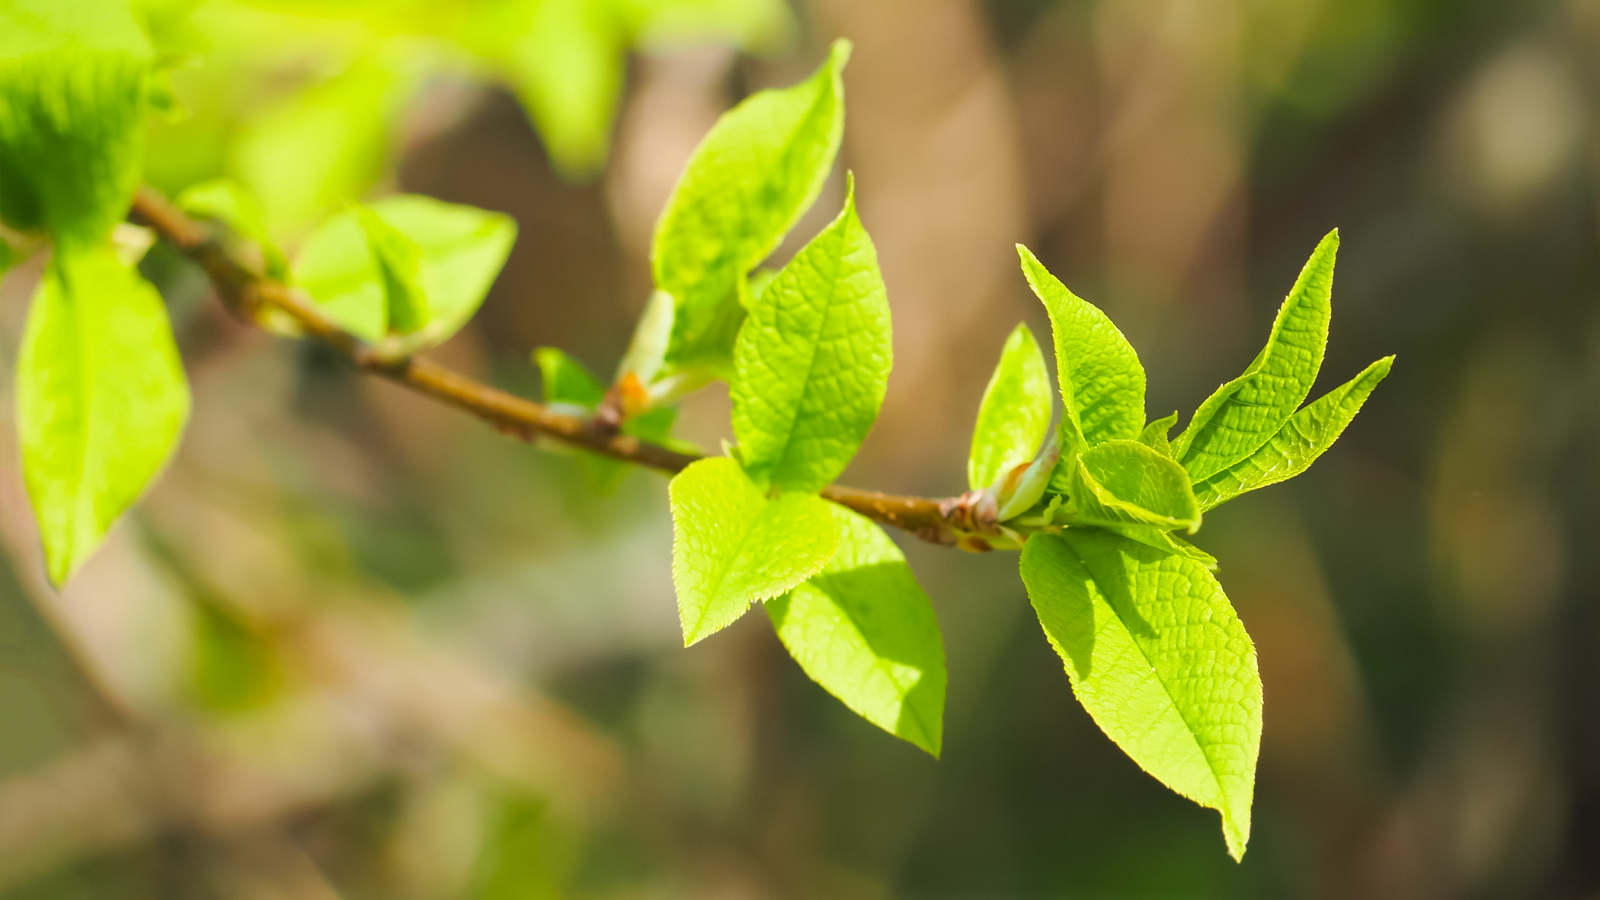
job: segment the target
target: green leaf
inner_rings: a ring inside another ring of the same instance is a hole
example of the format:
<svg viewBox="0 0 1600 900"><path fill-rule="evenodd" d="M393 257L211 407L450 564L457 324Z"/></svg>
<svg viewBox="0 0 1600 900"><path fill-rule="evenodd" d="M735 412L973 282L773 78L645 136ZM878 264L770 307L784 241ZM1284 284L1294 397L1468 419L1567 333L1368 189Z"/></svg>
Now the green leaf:
<svg viewBox="0 0 1600 900"><path fill-rule="evenodd" d="M1168 435L1178 418L1178 412L1174 412L1165 417L1148 423L1138 437L1139 442L1145 444L1164 456L1172 458L1171 446L1168 440Z"/></svg>
<svg viewBox="0 0 1600 900"><path fill-rule="evenodd" d="M1198 408L1186 429L1173 444L1174 453L1196 484L1246 458L1268 441L1308 396L1321 365L1329 327L1332 278L1339 237L1336 229L1323 238L1302 270L1294 286L1279 311L1266 346L1241 376L1222 386Z"/></svg>
<svg viewBox="0 0 1600 900"><path fill-rule="evenodd" d="M289 271L286 258L273 241L266 227L264 214L258 200L239 182L225 178L202 182L185 189L175 200L176 205L189 215L215 219L223 223L240 237L258 244L262 252L266 276L280 281L287 280Z"/></svg>
<svg viewBox="0 0 1600 900"><path fill-rule="evenodd" d="M755 481L797 491L813 492L835 479L852 458L874 422L883 399L892 362L890 311L873 243L857 217L852 189L839 216L801 250L752 304L735 349L736 378L731 389L733 427L746 469Z"/></svg>
<svg viewBox="0 0 1600 900"><path fill-rule="evenodd" d="M420 195L401 194L384 197L369 205L375 215L418 246L422 253L421 278L429 308L428 340L432 345L444 341L475 315L508 258L517 236L517 225L510 216L467 205L448 203Z"/></svg>
<svg viewBox="0 0 1600 900"><path fill-rule="evenodd" d="M1203 510L1209 510L1243 493L1283 481L1301 473L1334 442L1360 409L1369 395L1388 373L1393 361L1392 355L1373 363L1355 378L1297 412L1260 448L1248 458L1196 485L1195 494Z"/></svg>
<svg viewBox="0 0 1600 900"><path fill-rule="evenodd" d="M938 757L941 749L943 704L947 679L941 635L932 605L893 541L873 522L842 507L830 504L839 529L839 551L823 570L788 593L765 603L780 639L807 675L868 721Z"/></svg>
<svg viewBox="0 0 1600 900"><path fill-rule="evenodd" d="M109 0L11 0L0 6L0 186L0 219L20 230L47 230L57 241L85 247L99 243L112 226L125 217L142 167L144 111L153 50L126 3Z"/></svg>
<svg viewBox="0 0 1600 900"><path fill-rule="evenodd" d="M1262 689L1253 645L1215 579L1202 564L1096 529L1069 529L1061 535L1035 534L1025 545L1020 562L1023 581L1048 639L1063 659L1076 696L1103 731L1141 767L1181 795L1221 813L1229 854L1241 859L1249 836L1252 798L1261 731Z"/></svg>
<svg viewBox="0 0 1600 900"><path fill-rule="evenodd" d="M669 490L674 526L673 574L686 647L736 621L753 602L768 599L788 591L823 568L838 547L839 531L828 502L813 494L789 493L769 499L733 459L723 457L698 460L673 478Z"/></svg>
<svg viewBox="0 0 1600 900"><path fill-rule="evenodd" d="M581 363L559 349L544 347L535 349L534 358L541 372L545 402L553 406L572 405L578 414L592 415L604 398L606 390ZM633 468L632 464L587 451L579 449L574 451L586 478L596 491L607 494L613 491ZM676 408L667 407L654 409L629 418L623 424L622 432L651 443L671 445L670 432L676 417Z"/></svg>
<svg viewBox="0 0 1600 900"><path fill-rule="evenodd" d="M502 57L513 88L543 140L552 165L561 173L574 179L591 178L602 169L607 158L612 124L622 92L627 37L615 9L615 0L540 0L503 5L506 11L520 13L505 22L515 36L506 43Z"/></svg>
<svg viewBox="0 0 1600 900"><path fill-rule="evenodd" d="M1025 323L1019 323L1008 338L984 394L973 435L968 464L969 488L976 490L990 487L1016 467L1033 459L1048 428L1052 412L1049 377L1037 342Z"/></svg>
<svg viewBox="0 0 1600 900"><path fill-rule="evenodd" d="M670 339L674 314L672 297L661 291L653 291L647 301L646 306L637 323L629 345L618 368L618 377L631 373L645 384L649 384L661 368Z"/></svg>
<svg viewBox="0 0 1600 900"><path fill-rule="evenodd" d="M735 42L743 48L759 53L780 50L792 36L794 29L793 13L783 0L617 0L621 13L639 46L654 49L670 49L711 39Z"/></svg>
<svg viewBox="0 0 1600 900"><path fill-rule="evenodd" d="M391 324L411 331L400 348L409 351L442 343L474 315L508 256L517 231L509 216L413 195L395 195L362 207L347 209L328 218L307 238L293 264L294 279L339 325L371 343L379 343L391 332Z"/></svg>
<svg viewBox="0 0 1600 900"><path fill-rule="evenodd" d="M66 581L97 548L114 522L135 500L173 453L190 407L189 393L162 299L137 273L120 265L108 246L78 252L60 246L29 311L16 372L17 416L25 479L37 518L50 579L58 585Z"/></svg>
<svg viewBox="0 0 1600 900"><path fill-rule="evenodd" d="M1044 497L1061 455L1061 433L1059 429L1051 433L1050 440L1033 461L1025 467L1012 469L1011 473L1004 476L998 481L994 493L999 506L998 521L1005 522L1026 512Z"/></svg>
<svg viewBox="0 0 1600 900"><path fill-rule="evenodd" d="M387 334L412 334L424 327L429 320L427 299L422 288L422 252L414 242L388 225L367 207L356 206L357 219L362 229L373 266L380 276L385 300Z"/></svg>
<svg viewBox="0 0 1600 900"><path fill-rule="evenodd" d="M376 57L358 60L333 77L279 101L244 124L233 150L233 167L240 181L261 201L270 233L280 236L298 231L337 203L362 194L378 178L389 147L393 122L417 85L420 74L406 61Z"/></svg>
<svg viewBox="0 0 1600 900"><path fill-rule="evenodd" d="M1201 512L1186 475L1179 465L1146 445L1133 441L1117 440L1099 444L1086 451L1076 460L1073 478L1068 493L1075 506L1070 521L1076 524L1153 526L1166 530L1185 528L1191 533L1199 528Z"/></svg>
<svg viewBox="0 0 1600 900"><path fill-rule="evenodd" d="M829 59L809 80L788 89L759 91L722 116L695 151L658 222L651 254L656 287L672 295L676 305L673 338L666 358L670 366L681 369L703 366L724 374L730 369L732 345L743 315L737 296L741 280L771 253L816 198L833 165L843 129L842 70L849 56L849 42L835 41Z"/></svg>
<svg viewBox="0 0 1600 900"><path fill-rule="evenodd" d="M1097 308L1077 297L1049 272L1025 246L1017 245L1023 271L1035 294L1042 300L1051 319L1059 386L1064 405L1062 424L1064 443L1063 460L1069 462L1083 447L1104 441L1137 438L1144 423L1145 373L1134 350L1108 317Z"/></svg>

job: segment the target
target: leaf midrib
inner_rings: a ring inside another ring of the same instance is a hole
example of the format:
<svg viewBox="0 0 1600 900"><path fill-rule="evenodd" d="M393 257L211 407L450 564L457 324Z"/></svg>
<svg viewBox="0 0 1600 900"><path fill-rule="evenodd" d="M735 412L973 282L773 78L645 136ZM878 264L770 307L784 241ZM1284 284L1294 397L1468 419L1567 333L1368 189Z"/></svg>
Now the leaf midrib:
<svg viewBox="0 0 1600 900"><path fill-rule="evenodd" d="M1206 763L1207 769L1217 787L1224 808L1219 810L1227 820L1231 820L1231 803L1228 791L1209 752L1199 739L1194 725L1174 696L1171 688L1127 622L1121 609L1112 601L1110 592L1100 590L1107 606L1111 608L1121 626L1128 634L1131 642L1136 648L1162 688L1170 703L1185 726L1185 731ZM1101 574L1094 565L1069 542L1063 541L1068 548L1091 573L1097 582L1101 581Z"/></svg>

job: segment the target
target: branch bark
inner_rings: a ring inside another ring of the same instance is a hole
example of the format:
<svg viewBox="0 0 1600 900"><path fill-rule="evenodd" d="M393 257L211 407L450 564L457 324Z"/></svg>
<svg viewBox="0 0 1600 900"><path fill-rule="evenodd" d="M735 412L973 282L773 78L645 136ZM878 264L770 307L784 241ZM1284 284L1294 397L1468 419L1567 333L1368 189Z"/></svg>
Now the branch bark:
<svg viewBox="0 0 1600 900"><path fill-rule="evenodd" d="M484 384L421 356L387 360L361 339L345 330L289 286L256 274L230 255L203 225L193 220L147 185L137 192L130 214L204 269L225 307L242 322L259 327L264 313L274 312L290 318L306 335L339 351L356 367L479 418L504 433L529 443L541 436L619 460L675 474L699 459L619 432L615 423L555 412L544 405ZM886 494L834 484L824 488L820 495L879 523L904 530L927 542L970 549L987 549L987 544L959 526L965 507L957 498L940 499Z"/></svg>

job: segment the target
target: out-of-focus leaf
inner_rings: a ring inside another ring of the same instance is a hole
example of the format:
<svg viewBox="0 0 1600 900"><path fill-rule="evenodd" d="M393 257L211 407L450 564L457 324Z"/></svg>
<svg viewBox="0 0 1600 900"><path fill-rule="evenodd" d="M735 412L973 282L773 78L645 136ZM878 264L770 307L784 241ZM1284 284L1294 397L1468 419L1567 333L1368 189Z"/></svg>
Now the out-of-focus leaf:
<svg viewBox="0 0 1600 900"><path fill-rule="evenodd" d="M1328 335L1332 279L1339 238L1336 230L1324 237L1302 270L1279 312L1266 345L1242 375L1219 388L1197 409L1187 428L1173 443L1173 451L1196 484L1248 457L1268 441L1307 397L1319 371Z"/></svg>
<svg viewBox="0 0 1600 900"><path fill-rule="evenodd" d="M736 43L745 50L757 53L776 51L788 42L794 30L794 17L788 5L779 0L616 0L619 12L638 46L650 48L674 48L689 43L716 39Z"/></svg>
<svg viewBox="0 0 1600 900"><path fill-rule="evenodd" d="M669 491L674 524L674 580L686 647L736 621L754 601L770 599L791 589L821 569L835 553L840 533L829 503L810 493L788 493L769 499L734 460L722 457L698 460L673 478Z"/></svg>
<svg viewBox="0 0 1600 900"><path fill-rule="evenodd" d="M941 636L933 607L895 544L875 523L838 505L831 505L839 530L839 550L823 570L787 594L765 603L780 638L807 675L867 720L937 756L940 752L946 674Z"/></svg>
<svg viewBox="0 0 1600 900"><path fill-rule="evenodd" d="M0 186L0 219L20 230L47 230L58 242L93 245L125 216L139 177L143 148L143 122L152 55L150 45L126 3L115 0L11 0L0 7Z"/></svg>
<svg viewBox="0 0 1600 900"><path fill-rule="evenodd" d="M202 707L220 711L238 711L259 708L274 698L282 680L281 662L268 638L242 621L223 605L202 596L193 606L195 614L194 626L193 691Z"/></svg>
<svg viewBox="0 0 1600 900"><path fill-rule="evenodd" d="M512 790L493 798L479 856L474 864L467 892L461 896L473 900L560 900L570 896L568 884L580 860L581 842L573 824L563 821L555 808L547 801Z"/></svg>
<svg viewBox="0 0 1600 900"><path fill-rule="evenodd" d="M680 368L705 367L724 375L730 371L733 342L744 314L737 297L739 282L771 253L820 192L836 155L843 129L842 70L849 56L849 42L837 41L827 62L810 79L788 89L759 91L722 116L695 151L658 222L651 254L655 285L673 296L676 308L672 341L666 357L669 366Z"/></svg>
<svg viewBox="0 0 1600 900"><path fill-rule="evenodd" d="M372 203L367 214L382 225L363 226L361 209L347 209L328 218L305 241L292 266L294 279L330 317L351 332L376 345L400 325L413 325L402 346L407 351L435 345L449 338L474 315L508 256L517 230L509 216L413 195L395 195ZM395 321L396 299L406 302L409 286L420 287L421 311L412 303L409 313L426 312L420 325L403 314ZM371 238L375 230L387 244L375 255ZM406 273L411 263L411 247L416 248L415 275ZM384 225L403 240L384 238Z"/></svg>
<svg viewBox="0 0 1600 900"><path fill-rule="evenodd" d="M79 252L60 247L29 311L17 369L17 418L25 479L39 525L49 576L57 585L66 581L98 547L113 523L140 494L173 453L189 411L189 392L162 300L153 287L118 262L108 246Z"/></svg>
<svg viewBox="0 0 1600 900"><path fill-rule="evenodd" d="M1267 442L1248 458L1196 485L1195 493L1202 510L1209 510L1243 493L1283 481L1301 473L1334 442L1360 409L1369 395L1388 373L1393 361L1393 356L1376 361L1355 378L1295 413Z"/></svg>
<svg viewBox="0 0 1600 900"><path fill-rule="evenodd" d="M976 490L990 487L1002 476L1021 464L1033 459L1049 426L1052 410L1049 378L1039 346L1025 323L1019 323L1008 337L999 360L984 393L973 434L968 463L969 488Z"/></svg>
<svg viewBox="0 0 1600 900"><path fill-rule="evenodd" d="M511 5L525 15L515 36L506 47L504 61L516 93L543 138L552 165L570 178L584 178L594 176L606 162L612 127L621 93L627 40L613 0L538 0Z"/></svg>
<svg viewBox="0 0 1600 900"><path fill-rule="evenodd" d="M415 243L379 218L370 208L357 206L355 211L364 235L371 262L381 280L385 302L386 331L390 334L409 335L423 328L429 321L428 303L422 284L422 251Z"/></svg>
<svg viewBox="0 0 1600 900"><path fill-rule="evenodd" d="M193 185L179 194L174 203L189 215L219 220L240 237L256 243L260 248L268 277L278 280L288 279L288 262L282 252L271 239L259 201L241 184L231 179L212 180Z"/></svg>
<svg viewBox="0 0 1600 900"><path fill-rule="evenodd" d="M1069 466L1083 448L1106 440L1136 439L1144 424L1145 373L1132 346L1103 312L1074 295L1039 262L1026 247L1017 244L1022 269L1031 287L1044 304L1051 319L1060 394L1064 400L1062 464Z"/></svg>
<svg viewBox="0 0 1600 900"><path fill-rule="evenodd" d="M1261 734L1262 691L1253 644L1213 576L1202 564L1098 529L1069 529L1061 535L1035 534L1024 546L1020 567L1028 593L1049 641L1063 659L1076 696L1103 731L1139 765L1176 792L1222 814L1224 836L1231 856L1241 858L1249 837L1254 778Z"/></svg>
<svg viewBox="0 0 1600 900"><path fill-rule="evenodd" d="M815 491L835 479L853 457L876 418L884 396L892 360L890 310L873 243L858 219L851 191L839 216L797 254L752 304L735 346L736 378L732 386L733 426L747 471L756 483L797 491Z"/></svg>
<svg viewBox="0 0 1600 900"><path fill-rule="evenodd" d="M388 149L393 121L416 85L417 75L406 61L370 58L360 60L335 76L286 98L247 120L233 149L233 165L240 181L262 202L266 225L274 236L293 234L337 204L361 195L379 175Z"/></svg>

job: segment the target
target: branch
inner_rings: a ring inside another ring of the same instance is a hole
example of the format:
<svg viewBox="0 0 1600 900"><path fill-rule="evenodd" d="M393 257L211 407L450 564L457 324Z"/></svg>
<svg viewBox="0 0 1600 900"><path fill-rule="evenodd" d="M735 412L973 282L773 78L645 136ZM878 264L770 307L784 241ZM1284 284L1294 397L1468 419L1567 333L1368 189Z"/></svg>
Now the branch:
<svg viewBox="0 0 1600 900"><path fill-rule="evenodd" d="M130 214L203 268L227 310L242 322L259 327L263 313L275 312L291 318L305 334L343 353L356 367L482 419L501 432L529 442L541 436L616 459L674 474L701 457L680 453L619 432L615 422L562 414L537 403L479 382L423 357L388 360L359 338L345 330L290 287L255 273L229 255L204 226L189 218L153 188L140 187ZM829 484L820 495L877 522L905 530L926 541L977 550L989 549L984 540L962 525L971 525L971 512L963 498L938 499L888 494Z"/></svg>

